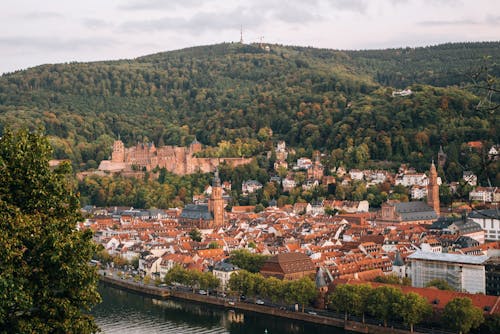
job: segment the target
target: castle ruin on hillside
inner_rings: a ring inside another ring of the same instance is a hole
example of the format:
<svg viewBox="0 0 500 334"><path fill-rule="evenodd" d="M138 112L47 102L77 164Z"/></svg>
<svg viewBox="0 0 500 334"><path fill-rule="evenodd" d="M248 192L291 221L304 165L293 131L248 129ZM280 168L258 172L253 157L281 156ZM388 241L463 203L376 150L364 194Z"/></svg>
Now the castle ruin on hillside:
<svg viewBox="0 0 500 334"><path fill-rule="evenodd" d="M192 174L198 172L205 173L214 172L217 166L221 163L225 162L234 167L250 163L252 158L198 158L193 155L202 150L202 144L195 139L188 147L170 146L165 146L157 147L152 143L139 143L132 147L126 149L122 140L116 140L113 145L111 160L102 160L98 169L101 171L115 173L133 171L150 171L156 168L164 168L168 171L178 175L183 175Z"/></svg>

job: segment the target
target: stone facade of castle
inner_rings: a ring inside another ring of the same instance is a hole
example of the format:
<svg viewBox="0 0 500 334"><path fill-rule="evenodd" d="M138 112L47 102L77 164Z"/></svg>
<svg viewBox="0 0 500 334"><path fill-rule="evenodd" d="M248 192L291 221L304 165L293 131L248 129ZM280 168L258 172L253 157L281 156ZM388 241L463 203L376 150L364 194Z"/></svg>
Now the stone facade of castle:
<svg viewBox="0 0 500 334"><path fill-rule="evenodd" d="M202 150L202 144L195 140L191 143L189 147L167 146L156 147L153 143L141 143L126 149L121 139L114 142L111 160L105 160L101 161L98 170L112 173L123 172L127 172L137 170L142 170L151 171L157 167L164 168L168 171L178 175L192 174L198 172L204 173L213 172L220 163L225 162L234 167L250 163L252 158L198 158L193 155Z"/></svg>

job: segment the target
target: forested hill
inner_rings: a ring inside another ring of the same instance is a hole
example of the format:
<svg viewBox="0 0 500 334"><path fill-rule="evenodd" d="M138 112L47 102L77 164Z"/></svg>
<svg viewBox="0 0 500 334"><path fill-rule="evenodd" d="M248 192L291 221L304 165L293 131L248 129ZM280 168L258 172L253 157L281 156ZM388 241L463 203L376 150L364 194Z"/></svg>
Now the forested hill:
<svg viewBox="0 0 500 334"><path fill-rule="evenodd" d="M452 158L460 159L460 146L466 141L481 140L491 143L498 143L497 123L498 117L495 113L475 108L479 98L461 87L468 82L467 74L482 65L485 57L490 57L489 64L500 63L500 42L449 44L425 48L364 51L343 51L272 45L269 51L257 45L221 44L161 53L130 60L44 65L0 76L0 131L6 126L42 127L52 138L57 158L69 157L77 163L92 161L91 165L108 156L111 141L119 135L129 145L138 141L151 140L158 144L185 145L195 138L207 145L216 145L223 140L248 142L252 145L281 139L310 155L313 149L331 152L334 160L342 160L347 164L361 164L369 160L429 161L441 144ZM392 97L391 92L402 88L411 88L413 94L406 97ZM500 69L492 64L490 72L498 75Z"/></svg>

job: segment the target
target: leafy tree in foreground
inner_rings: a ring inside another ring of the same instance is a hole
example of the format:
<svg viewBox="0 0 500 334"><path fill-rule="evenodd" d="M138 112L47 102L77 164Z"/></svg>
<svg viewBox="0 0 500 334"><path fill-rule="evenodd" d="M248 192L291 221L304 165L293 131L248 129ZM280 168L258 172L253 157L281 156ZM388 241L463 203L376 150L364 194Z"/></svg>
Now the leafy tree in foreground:
<svg viewBox="0 0 500 334"><path fill-rule="evenodd" d="M389 319L394 319L397 315L397 308L403 297L403 293L399 289L387 286L384 286L373 289L367 299L368 306L367 307L370 313L374 316L383 321L385 327L387 327L387 323Z"/></svg>
<svg viewBox="0 0 500 334"><path fill-rule="evenodd" d="M410 326L410 331L413 332L413 326L421 321L425 318L432 313L432 308L425 298L422 297L415 293L409 292L411 293L406 294L401 298L398 309L400 315L403 319L404 323Z"/></svg>
<svg viewBox="0 0 500 334"><path fill-rule="evenodd" d="M353 285L346 284L342 284L337 286L334 291L331 298L330 302L333 308L337 310L345 313L345 321L349 320L348 319L348 315L357 312L362 306L362 298L361 294L357 291L357 286Z"/></svg>
<svg viewBox="0 0 500 334"><path fill-rule="evenodd" d="M49 167L48 161L51 155L51 149L47 140L38 133L28 133L25 129L14 133L7 129L0 140L0 223L0 332L19 333L92 333L98 330L92 317L84 313L101 300L97 291L97 277L95 269L90 266L89 262L95 250L90 231L77 231L76 226L80 218L78 198L72 190L68 175L71 171L68 165L63 165L53 171Z"/></svg>
<svg viewBox="0 0 500 334"><path fill-rule="evenodd" d="M304 312L305 305L310 303L311 301L315 299L318 293L314 282L308 277L304 277L298 280L294 280L289 283L291 287L289 287L292 297L294 301L302 305L302 312Z"/></svg>
<svg viewBox="0 0 500 334"><path fill-rule="evenodd" d="M471 298L453 298L445 307L442 316L443 322L448 325L450 329L456 330L460 334L466 334L473 328L480 326L484 321L482 310L472 305Z"/></svg>

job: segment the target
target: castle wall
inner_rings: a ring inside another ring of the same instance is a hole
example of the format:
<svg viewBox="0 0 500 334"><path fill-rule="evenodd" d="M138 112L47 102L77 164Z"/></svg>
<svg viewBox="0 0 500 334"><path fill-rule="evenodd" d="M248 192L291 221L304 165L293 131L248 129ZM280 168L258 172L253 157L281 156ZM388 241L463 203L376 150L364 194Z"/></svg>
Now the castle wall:
<svg viewBox="0 0 500 334"><path fill-rule="evenodd" d="M188 147L168 146L156 147L151 144L140 144L126 149L121 141L116 141L113 147L112 162L123 162L125 167L120 169L131 171L133 166L144 168L148 171L150 171L157 167L163 168L172 173L179 175L183 175L192 174L197 172L206 173L214 172L216 168L220 163L225 162L233 167L250 163L253 159L249 158L199 158L193 157L193 154L201 150L201 144L196 143Z"/></svg>

